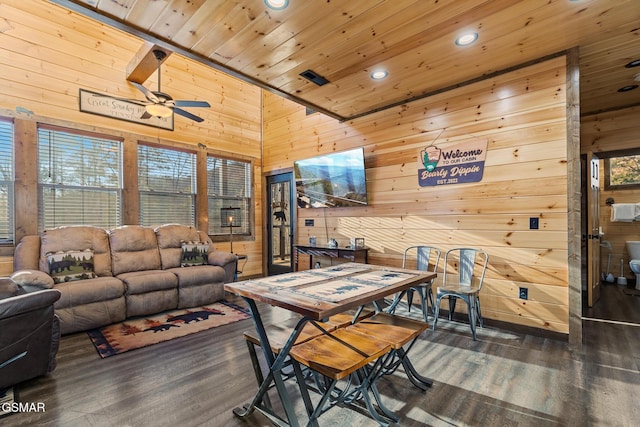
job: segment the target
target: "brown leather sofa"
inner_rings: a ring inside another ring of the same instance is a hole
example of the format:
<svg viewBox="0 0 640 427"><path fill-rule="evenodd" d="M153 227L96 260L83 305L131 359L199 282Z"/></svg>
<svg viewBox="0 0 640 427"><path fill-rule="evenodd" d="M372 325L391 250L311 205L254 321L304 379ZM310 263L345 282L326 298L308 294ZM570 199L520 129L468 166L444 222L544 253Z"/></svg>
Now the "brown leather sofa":
<svg viewBox="0 0 640 427"><path fill-rule="evenodd" d="M53 371L56 365L56 356L58 349L60 337L60 332L58 320L54 313L54 303L62 296L60 291L52 289L29 293L22 293L17 285L10 278L0 278L0 390Z"/></svg>
<svg viewBox="0 0 640 427"><path fill-rule="evenodd" d="M62 334L86 330L118 322L130 317L153 314L172 309L195 307L216 302L224 297L224 283L233 281L238 259L234 254L215 250L207 234L192 227L178 224L166 224L155 228L133 225L119 227L111 230L88 226L69 226L46 230L38 236L25 236L16 247L14 255L14 272L10 277L28 291L47 288L60 290L62 296L55 306L55 312L59 316ZM183 257L194 251L201 256L200 262L192 262L192 257ZM195 242L200 252L195 251Z"/></svg>

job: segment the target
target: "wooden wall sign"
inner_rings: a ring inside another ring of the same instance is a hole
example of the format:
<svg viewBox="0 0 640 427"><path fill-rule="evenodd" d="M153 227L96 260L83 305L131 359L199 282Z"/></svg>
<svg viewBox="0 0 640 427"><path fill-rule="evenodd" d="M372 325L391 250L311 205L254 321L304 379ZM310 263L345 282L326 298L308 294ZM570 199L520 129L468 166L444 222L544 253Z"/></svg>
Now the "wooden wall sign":
<svg viewBox="0 0 640 427"><path fill-rule="evenodd" d="M475 182L482 180L487 147L487 140L474 140L446 147L441 149L434 145L429 145L420 151L418 157L418 164L424 166L418 170L419 185L423 187Z"/></svg>
<svg viewBox="0 0 640 427"><path fill-rule="evenodd" d="M165 118L154 116L145 119L141 118L145 111L144 106L133 102L86 90L80 88L79 95L79 107L81 112L85 112L141 124L174 131L174 119L173 115Z"/></svg>

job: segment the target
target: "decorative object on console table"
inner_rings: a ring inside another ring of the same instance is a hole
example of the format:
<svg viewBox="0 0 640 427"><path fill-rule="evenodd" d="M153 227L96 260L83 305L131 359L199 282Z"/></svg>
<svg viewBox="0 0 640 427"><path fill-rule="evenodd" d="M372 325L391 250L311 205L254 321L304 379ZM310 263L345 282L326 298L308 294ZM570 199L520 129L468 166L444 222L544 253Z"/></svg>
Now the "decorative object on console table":
<svg viewBox="0 0 640 427"><path fill-rule="evenodd" d="M233 228L242 226L241 222L240 211L240 207L230 207L226 208L221 208L221 227L229 227L230 233L230 252L233 253Z"/></svg>
<svg viewBox="0 0 640 427"><path fill-rule="evenodd" d="M350 247L354 249L362 249L365 247L364 242L364 238L350 238Z"/></svg>

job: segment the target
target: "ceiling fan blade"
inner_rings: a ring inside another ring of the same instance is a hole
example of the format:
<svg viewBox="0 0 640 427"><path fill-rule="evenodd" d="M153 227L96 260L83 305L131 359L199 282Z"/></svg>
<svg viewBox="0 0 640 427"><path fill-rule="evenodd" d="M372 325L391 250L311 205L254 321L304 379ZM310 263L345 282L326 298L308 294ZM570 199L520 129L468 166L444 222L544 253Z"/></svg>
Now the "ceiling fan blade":
<svg viewBox="0 0 640 427"><path fill-rule="evenodd" d="M211 106L208 102L204 101L184 100L174 100L173 102L175 106L180 107L211 107Z"/></svg>
<svg viewBox="0 0 640 427"><path fill-rule="evenodd" d="M198 122L202 122L205 120L204 119L179 108L173 108L173 111L177 114L195 121Z"/></svg>
<svg viewBox="0 0 640 427"><path fill-rule="evenodd" d="M135 82L129 82L132 84L142 92L148 100L155 103L159 103L161 102L159 98L151 91L147 89L147 88L140 84Z"/></svg>

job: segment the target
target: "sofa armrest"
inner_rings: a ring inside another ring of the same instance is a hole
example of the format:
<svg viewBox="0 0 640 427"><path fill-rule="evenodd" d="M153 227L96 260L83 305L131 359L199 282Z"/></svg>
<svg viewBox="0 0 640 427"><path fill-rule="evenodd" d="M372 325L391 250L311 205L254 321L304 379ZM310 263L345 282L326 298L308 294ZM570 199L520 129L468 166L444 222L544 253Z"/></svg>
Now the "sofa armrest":
<svg viewBox="0 0 640 427"><path fill-rule="evenodd" d="M41 243L40 235L27 235L22 238L15 248L14 255L13 269L15 271L27 269L39 269L39 262Z"/></svg>
<svg viewBox="0 0 640 427"><path fill-rule="evenodd" d="M0 300L0 319L7 318L32 311L51 306L62 296L60 290L50 289L38 292L34 292L16 296Z"/></svg>
<svg viewBox="0 0 640 427"><path fill-rule="evenodd" d="M208 254L208 264L223 267L225 271L225 283L233 282L236 274L237 266L237 256L232 253L221 251L213 251Z"/></svg>
<svg viewBox="0 0 640 427"><path fill-rule="evenodd" d="M54 287L54 279L49 275L39 270L26 270L15 271L10 277L18 286L27 291L30 292L34 290L51 289Z"/></svg>

